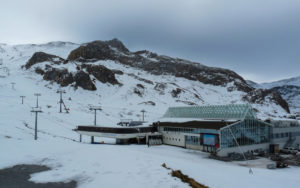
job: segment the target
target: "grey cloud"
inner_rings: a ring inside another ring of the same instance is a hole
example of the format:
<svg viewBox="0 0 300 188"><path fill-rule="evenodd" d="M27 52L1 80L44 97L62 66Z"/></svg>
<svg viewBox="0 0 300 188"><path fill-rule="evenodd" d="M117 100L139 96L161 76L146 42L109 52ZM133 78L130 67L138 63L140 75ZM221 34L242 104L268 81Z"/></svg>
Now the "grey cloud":
<svg viewBox="0 0 300 188"><path fill-rule="evenodd" d="M211 66L217 66L232 69L246 78L261 82L280 79L300 75L300 57L299 53L300 39L300 0L268 0L264 1L258 0L245 1L235 0L167 0L163 1L155 0L150 1L134 0L112 0L108 1L82 0L54 0L50 1L30 0L25 1L9 0L2 0L0 8L0 41L10 43L38 43L56 40L79 42L85 42L98 39L104 40L116 37L123 41L131 51L147 49L160 53L192 60Z"/></svg>

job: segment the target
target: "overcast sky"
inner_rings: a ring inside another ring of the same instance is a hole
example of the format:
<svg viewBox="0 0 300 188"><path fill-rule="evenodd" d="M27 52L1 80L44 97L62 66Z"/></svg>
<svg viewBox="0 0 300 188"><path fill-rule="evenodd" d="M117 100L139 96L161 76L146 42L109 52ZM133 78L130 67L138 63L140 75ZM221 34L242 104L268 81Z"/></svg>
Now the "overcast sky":
<svg viewBox="0 0 300 188"><path fill-rule="evenodd" d="M132 51L147 49L162 54L188 59L207 65L232 69L245 78L258 82L272 81L296 76L300 76L300 0L104 0L0 0L0 43L18 44L23 43L42 43L52 41L69 41L79 43L95 40L107 40L115 37L120 39Z"/></svg>

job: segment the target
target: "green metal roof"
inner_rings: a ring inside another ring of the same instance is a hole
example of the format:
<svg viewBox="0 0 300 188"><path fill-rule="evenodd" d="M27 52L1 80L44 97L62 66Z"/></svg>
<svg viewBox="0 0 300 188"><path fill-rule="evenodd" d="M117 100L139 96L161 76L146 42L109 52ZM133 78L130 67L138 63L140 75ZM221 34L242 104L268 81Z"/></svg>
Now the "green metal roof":
<svg viewBox="0 0 300 188"><path fill-rule="evenodd" d="M247 104L231 104L229 105L217 105L201 106L197 106L175 107L170 107L164 115L163 118L186 118L207 119L216 119L221 120L232 119L236 120L249 119L255 119L256 117L251 105Z"/></svg>

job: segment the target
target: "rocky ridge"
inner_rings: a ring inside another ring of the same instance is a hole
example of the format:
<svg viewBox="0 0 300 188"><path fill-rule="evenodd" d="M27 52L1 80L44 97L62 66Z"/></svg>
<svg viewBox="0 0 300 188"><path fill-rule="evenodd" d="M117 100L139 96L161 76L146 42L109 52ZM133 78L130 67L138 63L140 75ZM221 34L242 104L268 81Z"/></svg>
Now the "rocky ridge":
<svg viewBox="0 0 300 188"><path fill-rule="evenodd" d="M116 78L114 74L124 74L118 70L111 70L104 66L93 63L103 60L108 60L148 72L148 73L159 76L162 75L169 75L203 83L216 86L227 87L227 91L231 92L235 90L245 92L243 100L252 103L262 104L267 101L276 103L283 108L287 112L289 112L289 107L285 100L280 95L277 91L265 89L257 90L251 86L239 75L231 70L206 66L199 63L157 54L145 50L136 52L130 52L120 40L116 39L108 41L95 41L84 44L71 51L66 59L53 55L40 52L34 54L25 65L27 69L36 64L47 62L47 65L43 71L40 67L35 69L36 73L41 74L45 80L53 81L63 86L73 85L75 87L81 87L87 90L96 90L95 79L103 83L122 86ZM76 65L76 71L70 72L62 66L56 69L56 65L72 64ZM142 97L143 93L142 88L136 88L135 93ZM172 95L175 98L182 92L178 89L175 89ZM233 85L228 88L231 82Z"/></svg>

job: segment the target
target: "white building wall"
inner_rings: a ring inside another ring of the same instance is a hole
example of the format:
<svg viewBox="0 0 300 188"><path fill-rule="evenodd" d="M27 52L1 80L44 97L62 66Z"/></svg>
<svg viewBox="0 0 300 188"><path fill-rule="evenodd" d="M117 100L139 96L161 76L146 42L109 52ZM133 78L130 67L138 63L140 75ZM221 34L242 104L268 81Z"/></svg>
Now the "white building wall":
<svg viewBox="0 0 300 188"><path fill-rule="evenodd" d="M274 144L279 144L279 149L282 149L288 141L290 139L289 136L286 136L286 133L291 133L293 138L295 138L296 139L293 144L293 147L299 147L300 143L300 127L273 127L272 130L271 134L272 134L271 142L269 143ZM276 137L276 134L280 135L278 136L280 137ZM282 135L283 132L284 137L280 136Z"/></svg>
<svg viewBox="0 0 300 188"><path fill-rule="evenodd" d="M185 135L181 133L167 132L162 132L163 138L163 143L165 144L172 145L176 146L185 147Z"/></svg>

